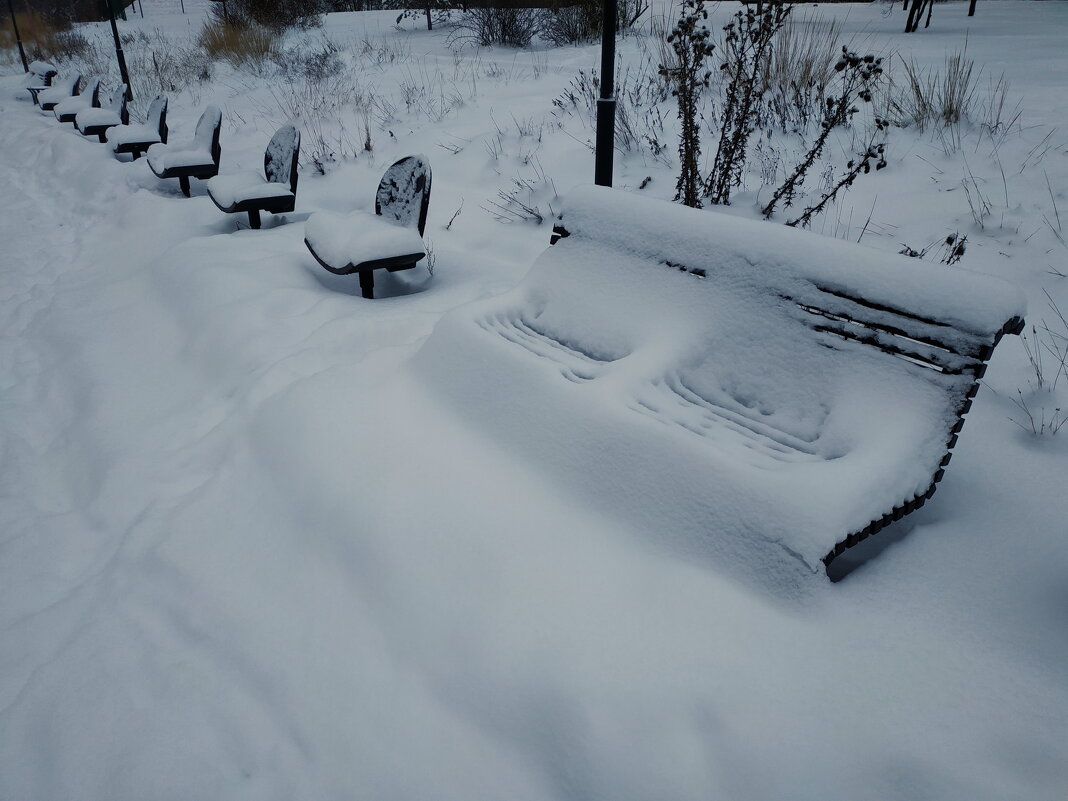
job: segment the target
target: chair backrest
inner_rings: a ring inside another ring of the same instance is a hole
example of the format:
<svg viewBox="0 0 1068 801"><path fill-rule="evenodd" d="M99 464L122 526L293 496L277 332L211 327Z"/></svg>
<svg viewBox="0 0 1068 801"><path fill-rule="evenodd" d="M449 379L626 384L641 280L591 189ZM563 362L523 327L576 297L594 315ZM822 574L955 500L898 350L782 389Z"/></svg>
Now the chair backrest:
<svg viewBox="0 0 1068 801"><path fill-rule="evenodd" d="M87 93L90 95L90 106L94 108L100 107L99 93L101 82L101 78L93 78L86 86L83 95Z"/></svg>
<svg viewBox="0 0 1068 801"><path fill-rule="evenodd" d="M109 106L111 110L117 113L122 124L128 124L129 120L129 112L127 106L127 84L120 84L114 91L109 100Z"/></svg>
<svg viewBox="0 0 1068 801"><path fill-rule="evenodd" d="M219 142L221 123L221 112L218 107L212 105L207 107L198 121L194 134L194 144L209 150L214 163L218 165L221 154L221 148Z"/></svg>
<svg viewBox="0 0 1068 801"><path fill-rule="evenodd" d="M161 143L167 143L168 130L166 120L168 101L166 95L158 95L151 103L148 110L147 121L147 126L152 129L158 131Z"/></svg>
<svg viewBox="0 0 1068 801"><path fill-rule="evenodd" d="M71 96L79 95L79 86L81 79L81 73L74 73L66 79L57 84L52 84L61 88L65 94L69 94Z"/></svg>
<svg viewBox="0 0 1068 801"><path fill-rule="evenodd" d="M376 214L391 218L406 226L416 226L421 236L424 232L431 189L431 171L427 159L420 154L401 158L387 169L378 187L376 195Z"/></svg>
<svg viewBox="0 0 1068 801"><path fill-rule="evenodd" d="M300 132L291 124L287 124L279 128L270 141L265 152L264 161L264 170L267 181L276 183L287 184L295 195L298 177L297 163L299 154L300 142Z"/></svg>

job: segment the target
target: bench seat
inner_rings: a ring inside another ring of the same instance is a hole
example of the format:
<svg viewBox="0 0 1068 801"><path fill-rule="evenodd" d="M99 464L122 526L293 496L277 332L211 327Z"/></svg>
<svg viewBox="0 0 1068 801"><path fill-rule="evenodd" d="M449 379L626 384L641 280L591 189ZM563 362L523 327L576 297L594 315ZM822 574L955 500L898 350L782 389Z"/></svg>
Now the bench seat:
<svg viewBox="0 0 1068 801"><path fill-rule="evenodd" d="M179 143L162 143L151 145L148 150L147 158L150 170L159 178L178 178L183 194L190 196L189 178L207 179L217 175L221 153L219 141L221 122L221 111L216 106L208 106L199 119L191 141Z"/></svg>
<svg viewBox="0 0 1068 801"><path fill-rule="evenodd" d="M464 306L444 316L416 358L417 370L443 399L485 433L540 467L545 475L668 548L732 566L741 574L779 584L802 583L848 548L925 504L941 479L994 347L1004 334L1020 332L1024 302L1015 287L991 277L895 255L773 224L684 207L598 187L583 187L566 197L555 244L540 256L523 282L510 293Z"/></svg>
<svg viewBox="0 0 1068 801"><path fill-rule="evenodd" d="M40 108L45 111L52 111L58 103L78 94L78 85L81 78L80 74L75 74L65 79L53 80L52 85L39 92L35 93L36 100Z"/></svg>
<svg viewBox="0 0 1068 801"><path fill-rule="evenodd" d="M99 102L99 80L94 80L83 93L65 98L54 106L52 110L58 121L62 123L74 123L79 112L97 106Z"/></svg>
<svg viewBox="0 0 1068 801"><path fill-rule="evenodd" d="M329 212L316 212L307 222L305 232L306 244L319 263L330 272L341 275L351 274L365 268L390 267L387 263L411 265L425 257L425 246L417 228L403 225L392 219L363 212L344 214Z"/></svg>
<svg viewBox="0 0 1068 801"><path fill-rule="evenodd" d="M126 125L114 127L108 130L106 137L108 143L115 152L126 152L134 145L139 145L138 150L146 150L155 144L161 143L159 131L148 125L141 124L137 125Z"/></svg>
<svg viewBox="0 0 1068 801"><path fill-rule="evenodd" d="M75 124L79 131L86 135L97 135L103 129L119 126L122 122L118 111L108 108L85 108L76 113Z"/></svg>
<svg viewBox="0 0 1068 801"><path fill-rule="evenodd" d="M244 171L237 173L216 176L208 181L207 188L209 195L219 208L225 211L233 211L240 205L255 201L272 200L292 203L295 196L287 185L268 181L263 175L253 171Z"/></svg>

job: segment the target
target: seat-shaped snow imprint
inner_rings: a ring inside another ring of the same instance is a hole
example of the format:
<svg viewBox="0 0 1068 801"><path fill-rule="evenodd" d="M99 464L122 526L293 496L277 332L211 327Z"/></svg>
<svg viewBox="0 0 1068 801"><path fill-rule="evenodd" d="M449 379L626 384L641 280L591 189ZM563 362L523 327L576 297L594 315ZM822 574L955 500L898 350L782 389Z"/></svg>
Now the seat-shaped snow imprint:
<svg viewBox="0 0 1068 801"><path fill-rule="evenodd" d="M1004 334L1020 332L1024 307L1020 294L1004 281L967 271L908 259L777 225L691 209L618 191L585 186L567 197L554 240L516 290L462 307L444 317L415 359L416 369L458 412L595 505L619 514L667 546L741 565L744 573L778 582L820 572L841 552L924 504L940 480L994 347Z"/></svg>

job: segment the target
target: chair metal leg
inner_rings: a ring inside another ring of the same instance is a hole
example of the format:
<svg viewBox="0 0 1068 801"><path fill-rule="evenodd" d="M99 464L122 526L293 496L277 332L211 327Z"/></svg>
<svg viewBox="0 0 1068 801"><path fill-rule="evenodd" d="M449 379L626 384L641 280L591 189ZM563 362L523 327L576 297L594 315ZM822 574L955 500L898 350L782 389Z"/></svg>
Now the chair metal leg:
<svg viewBox="0 0 1068 801"><path fill-rule="evenodd" d="M373 299L374 279L374 271L370 269L359 271L360 286L362 291L362 297L366 299Z"/></svg>
<svg viewBox="0 0 1068 801"><path fill-rule="evenodd" d="M259 209L249 209L248 214L250 228L255 229L259 229L261 226L261 222Z"/></svg>
<svg viewBox="0 0 1068 801"><path fill-rule="evenodd" d="M187 198L190 197L190 190L189 177L184 175L179 176L180 187L183 193Z"/></svg>

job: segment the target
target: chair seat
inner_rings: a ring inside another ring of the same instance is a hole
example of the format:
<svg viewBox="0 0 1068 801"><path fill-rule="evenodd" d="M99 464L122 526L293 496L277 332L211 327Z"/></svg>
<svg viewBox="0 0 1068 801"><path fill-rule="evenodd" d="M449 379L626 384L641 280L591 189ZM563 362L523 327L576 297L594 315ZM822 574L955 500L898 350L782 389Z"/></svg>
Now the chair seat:
<svg viewBox="0 0 1068 801"><path fill-rule="evenodd" d="M208 193L217 206L224 211L237 210L239 206L270 200L278 200L295 197L287 185L267 181L263 175L253 171L246 171L238 173L223 175L212 178L207 184Z"/></svg>
<svg viewBox="0 0 1068 801"><path fill-rule="evenodd" d="M207 168L214 169L215 165L211 155L208 149L195 147L190 143L184 143L175 147L168 144L156 144L149 148L147 157L150 168L158 177L167 177L164 173L174 169Z"/></svg>
<svg viewBox="0 0 1068 801"><path fill-rule="evenodd" d="M51 110L59 103L69 98L73 97L68 86L51 86L38 93L38 102L43 110Z"/></svg>
<svg viewBox="0 0 1068 801"><path fill-rule="evenodd" d="M124 125L110 128L107 134L107 141L115 148L136 144L146 147L161 142L159 131L146 125Z"/></svg>
<svg viewBox="0 0 1068 801"><path fill-rule="evenodd" d="M110 127L121 125L121 119L119 113L113 109L103 108L86 108L77 112L75 121L77 129L83 133L89 130Z"/></svg>
<svg viewBox="0 0 1068 801"><path fill-rule="evenodd" d="M323 266L336 273L349 273L363 265L387 267L391 262L408 260L414 263L425 256L425 247L417 229L400 225L384 217L363 212L357 212L345 215L331 212L317 212L307 220L305 232L306 243Z"/></svg>
<svg viewBox="0 0 1068 801"><path fill-rule="evenodd" d="M57 103L52 110L57 118L62 122L66 122L74 120L79 112L91 108L92 97L88 95L76 95L68 97Z"/></svg>

